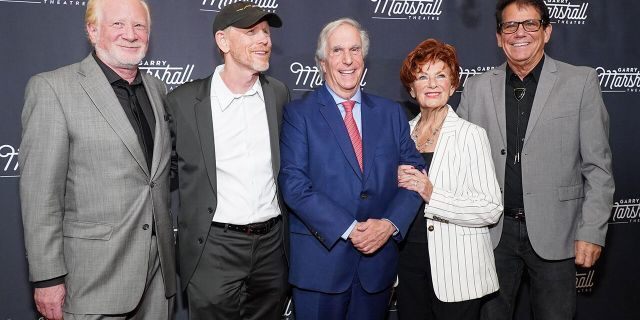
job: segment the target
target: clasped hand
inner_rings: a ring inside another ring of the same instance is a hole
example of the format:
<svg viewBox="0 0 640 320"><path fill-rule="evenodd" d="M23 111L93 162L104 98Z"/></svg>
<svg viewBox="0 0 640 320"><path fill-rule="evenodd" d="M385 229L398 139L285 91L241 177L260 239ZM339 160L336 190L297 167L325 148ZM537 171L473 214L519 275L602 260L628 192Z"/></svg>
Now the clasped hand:
<svg viewBox="0 0 640 320"><path fill-rule="evenodd" d="M373 254L386 243L396 230L392 223L386 220L378 219L369 219L364 222L358 222L351 232L349 238L356 249L365 254Z"/></svg>

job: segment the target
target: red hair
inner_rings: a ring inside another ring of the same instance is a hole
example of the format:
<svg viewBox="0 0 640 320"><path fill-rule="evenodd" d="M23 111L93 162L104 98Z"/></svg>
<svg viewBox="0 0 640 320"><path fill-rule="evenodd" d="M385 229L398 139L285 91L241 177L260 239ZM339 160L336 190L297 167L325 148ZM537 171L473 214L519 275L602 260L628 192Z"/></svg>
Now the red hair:
<svg viewBox="0 0 640 320"><path fill-rule="evenodd" d="M419 44L416 48L411 51L404 60L400 72L400 78L406 90L410 92L410 86L416 79L416 74L420 72L422 67L426 64L435 62L439 60L443 62L449 69L451 76L451 83L454 88L457 88L460 80L459 75L459 65L455 49L453 46L439 41L435 39L427 39Z"/></svg>

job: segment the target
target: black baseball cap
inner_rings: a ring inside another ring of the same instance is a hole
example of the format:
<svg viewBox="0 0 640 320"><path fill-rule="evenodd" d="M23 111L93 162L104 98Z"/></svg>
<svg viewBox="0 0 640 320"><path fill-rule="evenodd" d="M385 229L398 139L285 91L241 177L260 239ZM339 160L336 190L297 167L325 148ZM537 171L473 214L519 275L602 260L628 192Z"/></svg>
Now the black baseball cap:
<svg viewBox="0 0 640 320"><path fill-rule="evenodd" d="M252 26L261 21L267 21L269 26L278 28L282 26L282 20L274 13L270 13L263 10L255 4L250 2L242 1L225 6L217 15L213 23L213 31L214 35L218 31L223 30L230 26L244 29Z"/></svg>

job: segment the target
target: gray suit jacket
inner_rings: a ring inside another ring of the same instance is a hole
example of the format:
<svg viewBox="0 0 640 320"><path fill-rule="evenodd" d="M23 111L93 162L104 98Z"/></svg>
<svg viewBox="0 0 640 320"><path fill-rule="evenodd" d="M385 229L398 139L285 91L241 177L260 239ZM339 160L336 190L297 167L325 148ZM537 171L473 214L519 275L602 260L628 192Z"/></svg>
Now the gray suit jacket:
<svg viewBox="0 0 640 320"><path fill-rule="evenodd" d="M182 289L186 288L196 268L205 244L217 203L216 162L210 93L212 76L184 84L172 91L168 96L168 104L170 116L170 127L173 144L173 151L171 165L173 188L179 188L178 241L178 258ZM269 76L261 75L260 80L264 96L269 130L273 172L276 180L280 169L279 133L282 120L282 107L290 100L289 91L283 83ZM288 225L286 208L277 188L278 199L283 218L283 251L286 256L288 248Z"/></svg>
<svg viewBox="0 0 640 320"><path fill-rule="evenodd" d="M153 159L150 173L136 135L109 83L93 57L90 55L81 62L32 77L27 85L22 116L23 133L20 158L21 175L20 190L25 241L31 281L41 281L65 275L67 294L63 310L73 313L119 314L131 311L141 299L145 285L149 260L152 223L155 219L159 254L167 298L175 293L175 266L173 233L169 209L169 172L170 138L163 105L165 91L163 83L152 77L142 73L144 85L153 109L156 121Z"/></svg>
<svg viewBox="0 0 640 320"><path fill-rule="evenodd" d="M556 260L574 257L574 240L581 240L604 246L607 228L607 221L611 211L614 183L612 174L611 155L608 139L609 123L608 114L602 99L596 72L592 68L572 66L546 56L535 96L525 137L521 159L523 192L527 229L532 246L538 255L545 259ZM461 117L486 129L490 142L498 180L503 190L507 143L506 138L505 90L506 64L468 80L457 112ZM502 220L491 229L494 246L498 244L502 229Z"/></svg>

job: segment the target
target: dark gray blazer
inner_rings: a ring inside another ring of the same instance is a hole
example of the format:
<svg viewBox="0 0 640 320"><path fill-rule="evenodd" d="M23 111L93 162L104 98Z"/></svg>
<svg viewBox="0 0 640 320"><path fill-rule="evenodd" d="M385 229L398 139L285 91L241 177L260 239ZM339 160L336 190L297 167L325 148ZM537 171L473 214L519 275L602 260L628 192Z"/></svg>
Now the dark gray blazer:
<svg viewBox="0 0 640 320"><path fill-rule="evenodd" d="M141 74L156 120L153 157L150 172L137 137L112 88L94 58L90 55L81 62L32 77L27 85L22 116L23 133L20 154L21 177L20 192L25 241L31 281L42 281L65 275L67 294L64 307L65 312L88 314L122 314L132 311L140 300L144 291L149 263L152 224L155 220L157 240L166 296L172 296L176 291L173 227L169 213L169 173L170 137L163 104L166 90L163 83L150 75Z"/></svg>
<svg viewBox="0 0 640 320"><path fill-rule="evenodd" d="M575 256L574 240L582 240L604 246L608 219L611 211L614 188L609 140L609 117L602 98L597 75L594 69L569 65L546 56L538 84L524 141L521 161L523 194L528 234L534 250L544 259L557 260ZM468 80L457 112L461 117L486 129L499 183L503 190L507 146L505 106L505 87L506 63L498 67ZM502 219L497 225L490 229L494 246L498 244L502 229Z"/></svg>
<svg viewBox="0 0 640 320"><path fill-rule="evenodd" d="M185 289L195 270L205 244L217 203L216 163L210 94L212 76L184 84L172 91L168 96L168 104L173 147L172 160L172 187L179 189L178 240L178 252L179 272L181 276L181 287ZM270 139L270 143L274 178L277 179L280 168L279 134L282 120L282 108L290 100L289 91L283 83L269 76L260 75L260 81L264 95ZM288 225L286 209L277 188L277 193L283 218L283 248L285 255L288 249Z"/></svg>

